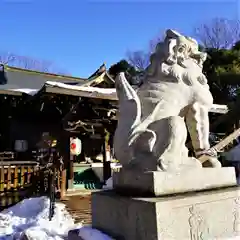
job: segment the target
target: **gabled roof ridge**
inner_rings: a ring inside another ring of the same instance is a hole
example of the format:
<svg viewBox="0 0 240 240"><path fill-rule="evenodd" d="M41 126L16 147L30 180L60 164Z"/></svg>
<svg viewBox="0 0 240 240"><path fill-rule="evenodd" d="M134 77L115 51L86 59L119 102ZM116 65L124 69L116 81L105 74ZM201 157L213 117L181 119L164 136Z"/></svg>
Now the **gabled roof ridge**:
<svg viewBox="0 0 240 240"><path fill-rule="evenodd" d="M92 75L87 78L90 80L91 80L101 75L103 75L101 74L107 71L106 65L105 61Z"/></svg>

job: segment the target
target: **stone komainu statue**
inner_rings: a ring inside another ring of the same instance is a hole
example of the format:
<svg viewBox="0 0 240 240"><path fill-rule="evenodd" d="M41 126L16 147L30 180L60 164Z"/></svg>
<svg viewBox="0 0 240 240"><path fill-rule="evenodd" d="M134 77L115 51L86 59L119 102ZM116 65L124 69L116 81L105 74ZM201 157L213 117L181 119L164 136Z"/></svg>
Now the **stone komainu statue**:
<svg viewBox="0 0 240 240"><path fill-rule="evenodd" d="M199 52L196 40L183 36L175 31L171 30L167 30L165 40L157 45L155 52L151 55L150 64L146 71L143 84L135 91L130 85L126 79L124 73L120 73L116 79L116 87L119 100L119 113L118 126L115 133L114 142L115 153L117 158L125 168L133 168L142 171L180 171L187 168L196 167L202 168L202 164L196 158L188 157L188 150L185 145L187 136L187 128L190 134L193 146L197 156L207 152L209 148L209 125L208 112L213 103L213 99L205 76L202 72L202 66L207 57L206 53ZM209 156L209 162L212 167L222 167L217 158Z"/></svg>

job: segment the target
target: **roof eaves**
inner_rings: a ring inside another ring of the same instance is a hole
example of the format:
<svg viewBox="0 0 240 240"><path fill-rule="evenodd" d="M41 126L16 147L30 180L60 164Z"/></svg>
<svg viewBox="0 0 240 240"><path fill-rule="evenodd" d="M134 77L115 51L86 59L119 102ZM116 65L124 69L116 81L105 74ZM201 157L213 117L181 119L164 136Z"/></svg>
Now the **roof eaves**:
<svg viewBox="0 0 240 240"><path fill-rule="evenodd" d="M0 89L0 95L7 95L18 96L22 96L23 94L23 92L17 91L6 89Z"/></svg>
<svg viewBox="0 0 240 240"><path fill-rule="evenodd" d="M112 100L116 100L116 96L114 95L110 95L102 93L94 92L88 92L76 90L70 89L65 89L57 87L47 86L42 90L46 93L56 94L65 95L80 97L93 98L101 99Z"/></svg>

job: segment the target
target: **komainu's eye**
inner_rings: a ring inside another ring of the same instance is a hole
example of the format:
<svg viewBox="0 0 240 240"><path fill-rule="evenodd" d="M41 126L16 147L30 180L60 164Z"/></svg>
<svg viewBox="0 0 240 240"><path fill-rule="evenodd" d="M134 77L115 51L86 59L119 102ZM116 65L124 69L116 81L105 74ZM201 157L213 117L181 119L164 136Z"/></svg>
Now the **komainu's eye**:
<svg viewBox="0 0 240 240"><path fill-rule="evenodd" d="M178 50L178 52L182 53L184 51L184 47L179 47Z"/></svg>

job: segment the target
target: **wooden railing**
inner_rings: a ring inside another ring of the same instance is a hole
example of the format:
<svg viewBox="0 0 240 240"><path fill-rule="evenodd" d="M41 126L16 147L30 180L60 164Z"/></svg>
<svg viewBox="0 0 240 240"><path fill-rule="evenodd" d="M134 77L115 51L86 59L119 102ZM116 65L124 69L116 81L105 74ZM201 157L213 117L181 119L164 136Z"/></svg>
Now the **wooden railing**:
<svg viewBox="0 0 240 240"><path fill-rule="evenodd" d="M0 169L0 179L1 177L0 184L0 192L13 189L22 188L26 186L28 184L30 184L30 179L31 181L32 173L35 171L34 166L1 166Z"/></svg>
<svg viewBox="0 0 240 240"><path fill-rule="evenodd" d="M0 211L3 209L16 203L27 197L31 197L37 194L45 194L42 192L42 186L44 179L44 173L45 169L39 167L36 162L24 162L12 161L6 162L0 161ZM57 170L56 177L56 191L60 192L62 188L61 183L62 185L61 172Z"/></svg>

